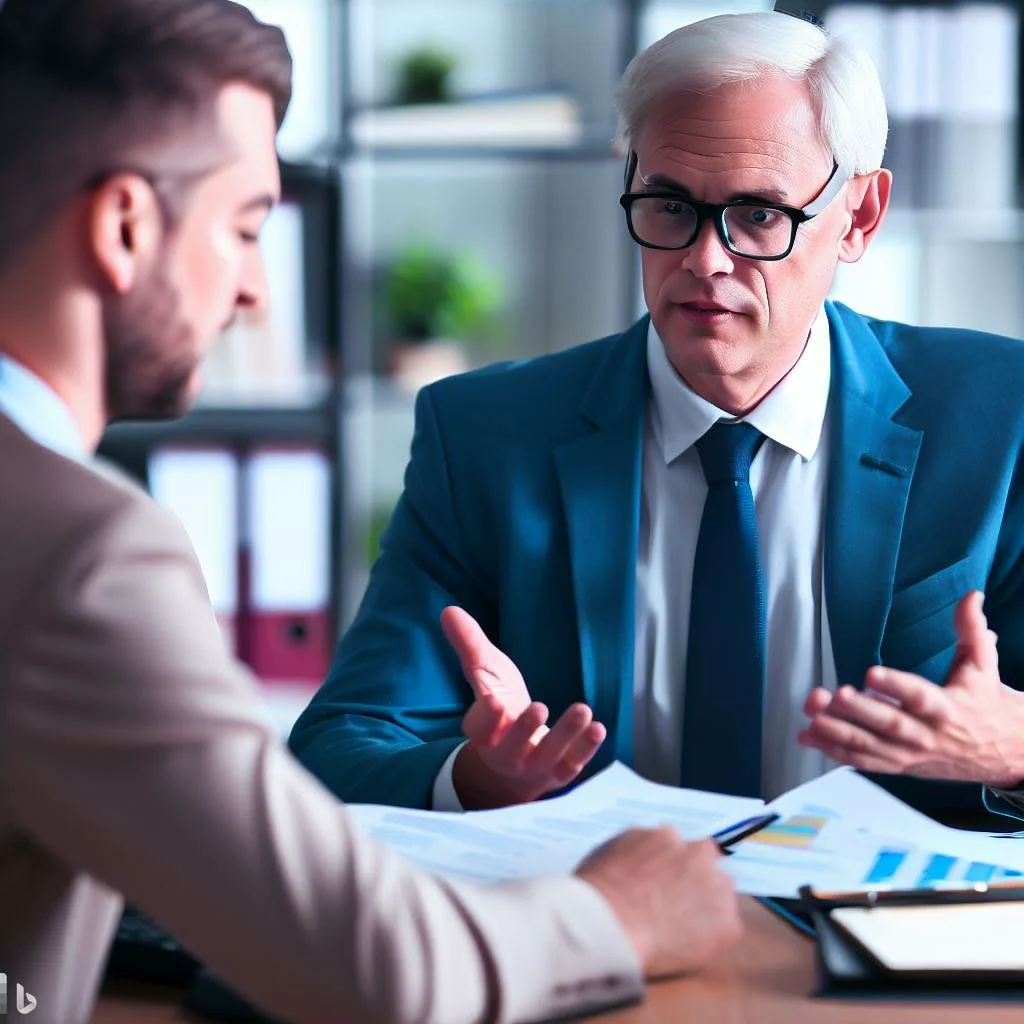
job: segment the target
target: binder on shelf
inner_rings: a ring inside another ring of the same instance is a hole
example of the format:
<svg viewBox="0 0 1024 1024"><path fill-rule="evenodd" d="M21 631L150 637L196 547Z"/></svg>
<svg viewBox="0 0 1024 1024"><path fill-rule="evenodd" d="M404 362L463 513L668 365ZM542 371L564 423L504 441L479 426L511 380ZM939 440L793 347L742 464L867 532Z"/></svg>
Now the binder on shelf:
<svg viewBox="0 0 1024 1024"><path fill-rule="evenodd" d="M236 654L236 631L239 606L238 570L239 521L239 466L235 454L229 449L174 446L165 446L154 450L150 455L148 465L150 492L154 499L177 516L190 538L205 578L209 597L229 650Z"/></svg>
<svg viewBox="0 0 1024 1024"><path fill-rule="evenodd" d="M1004 3L965 3L956 6L947 16L943 107L945 111L939 148L940 188L939 205L944 208L1012 210L1016 205L1019 50L1019 11Z"/></svg>
<svg viewBox="0 0 1024 1024"><path fill-rule="evenodd" d="M543 92L506 92L485 94L444 103L418 104L376 108L354 112L350 120L351 139L356 146L364 148L432 147L447 146L572 147L583 142L583 125L578 105L572 96L563 91Z"/></svg>
<svg viewBox="0 0 1024 1024"><path fill-rule="evenodd" d="M916 206L931 210L943 205L940 188L941 160L940 143L945 112L942 103L943 99L945 64L945 47L948 36L950 15L948 10L934 6L924 6L918 12L917 37L918 57L917 118L911 132L917 144L916 165L916 177L911 188Z"/></svg>
<svg viewBox="0 0 1024 1024"><path fill-rule="evenodd" d="M855 2L831 5L826 14L826 27L833 35L843 37L863 49L875 64L890 113L890 137L886 149L886 167L890 166L891 151L894 145L892 137L893 122L896 118L891 101L893 69L893 61L890 57L890 31L889 16L880 3ZM899 186L901 193L908 184L903 181Z"/></svg>
<svg viewBox="0 0 1024 1024"><path fill-rule="evenodd" d="M249 629L243 656L258 677L269 683L319 684L327 673L331 654L330 570L330 534L331 476L329 459L323 451L310 448L268 446L251 452L245 467L246 542L249 549L248 591L247 598Z"/></svg>
<svg viewBox="0 0 1024 1024"><path fill-rule="evenodd" d="M924 155L921 150L922 118L924 103L923 87L925 56L925 43L923 37L925 11L917 8L901 7L890 13L882 12L888 30L887 79L883 84L889 113L889 130L883 164L893 172L892 204L896 207L921 207L920 182L928 173L928 169L922 166Z"/></svg>

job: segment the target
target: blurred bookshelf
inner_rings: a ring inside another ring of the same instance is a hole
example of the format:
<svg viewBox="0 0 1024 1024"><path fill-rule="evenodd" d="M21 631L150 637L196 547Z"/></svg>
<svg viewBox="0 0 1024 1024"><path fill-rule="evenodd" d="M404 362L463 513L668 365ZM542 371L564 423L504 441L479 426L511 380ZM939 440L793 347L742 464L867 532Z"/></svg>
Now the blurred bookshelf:
<svg viewBox="0 0 1024 1024"><path fill-rule="evenodd" d="M535 357L621 330L636 317L636 258L616 201L621 190L622 156L614 152L614 90L623 69L639 48L679 24L723 11L766 9L769 3L641 2L637 0L446 0L440 9L415 0L350 0L348 32L352 45L344 134L346 226L346 362L350 371L349 442L363 457L349 467L353 563L360 554L366 561L346 578L354 598L361 594L381 530L401 491L413 428L413 399L418 388L438 377L500 361ZM484 311L475 321L432 312L428 282L448 275L450 306Z"/></svg>
<svg viewBox="0 0 1024 1024"><path fill-rule="evenodd" d="M1021 210L1020 141L1022 18L1021 0L936 0L915 4L834 0L812 6L830 30L853 38L873 56L886 94L890 123L884 165L894 173L892 205L880 232L859 265L839 267L834 289L835 296L867 314L929 326L967 327L1018 337L1024 336L1024 300L1018 283L1024 266L1024 215Z"/></svg>
<svg viewBox="0 0 1024 1024"><path fill-rule="evenodd" d="M772 9L772 0L322 0L248 0L256 15L283 26L295 57L295 99L279 139L285 198L262 239L273 311L265 323L242 323L226 337L206 365L206 386L197 408L177 424L121 424L110 430L102 451L145 481L154 451L229 451L238 459L238 585L251 583L244 500L252 453L319 453L326 478L311 463L270 489L284 574L290 549L323 559L323 579L308 578L310 593L326 597L327 628L274 607L274 627L315 638L327 652L358 606L384 526L400 493L413 429L416 390L441 376L503 360L534 357L621 330L643 312L638 259L617 206L623 162L613 150L615 84L633 54L676 27L717 14ZM950 324L1024 336L1024 220L1018 187L1021 2L880 3L796 0L781 7L810 13L865 45L879 63L893 126L887 158L898 184L884 227L859 265L840 267L832 294L866 313L924 324ZM303 516L320 488L327 496L325 544L309 546ZM234 612L249 650L264 622L244 601ZM249 659L264 679L282 675L288 664L266 651ZM306 679L275 706L289 708L314 685L316 658L302 663ZM191 514L199 531L216 510L194 496Z"/></svg>

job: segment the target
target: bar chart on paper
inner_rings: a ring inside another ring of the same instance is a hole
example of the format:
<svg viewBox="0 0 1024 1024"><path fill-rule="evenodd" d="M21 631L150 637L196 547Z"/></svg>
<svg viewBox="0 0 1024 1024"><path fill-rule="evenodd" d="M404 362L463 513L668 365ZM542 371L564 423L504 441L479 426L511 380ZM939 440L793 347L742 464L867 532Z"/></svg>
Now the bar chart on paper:
<svg viewBox="0 0 1024 1024"><path fill-rule="evenodd" d="M788 800L779 808L783 817L738 845L725 868L734 878L740 891L758 895L793 896L803 884L836 888L923 888L1018 879L1024 882L1024 871L998 863L999 851L990 846L975 853L954 845L951 852L939 852L944 835L916 841L899 828L878 834L855 821L845 820L843 814L827 802L815 800Z"/></svg>
<svg viewBox="0 0 1024 1024"><path fill-rule="evenodd" d="M863 881L864 885L904 888L918 888L949 884L993 882L1016 878L1024 879L1024 872L987 863L915 849L883 847L878 852Z"/></svg>
<svg viewBox="0 0 1024 1024"><path fill-rule="evenodd" d="M796 814L777 822L746 840L749 844L793 848L805 850L811 849L829 819L825 815L813 814Z"/></svg>

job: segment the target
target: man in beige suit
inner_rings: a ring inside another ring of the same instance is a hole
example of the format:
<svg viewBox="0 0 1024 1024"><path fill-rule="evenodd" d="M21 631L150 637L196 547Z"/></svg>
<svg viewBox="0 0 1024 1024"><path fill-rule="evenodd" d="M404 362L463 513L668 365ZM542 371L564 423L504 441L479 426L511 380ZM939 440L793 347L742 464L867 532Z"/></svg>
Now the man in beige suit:
<svg viewBox="0 0 1024 1024"><path fill-rule="evenodd" d="M636 997L647 978L699 968L739 933L736 898L710 843L684 844L668 830L629 833L596 854L573 876L491 888L445 883L420 872L353 831L341 806L291 758L260 719L253 680L225 655L195 558L180 525L131 484L89 461L106 423L117 418L176 415L190 404L202 352L237 311L261 303L265 286L256 237L280 190L274 140L289 100L291 64L282 36L227 0L8 0L0 10L0 519L3 542L0 607L0 970L38 1000L32 1020L62 1024L87 1022L123 894L163 924L231 983L274 1013L305 1024L341 1021L517 1021L575 1013Z"/></svg>

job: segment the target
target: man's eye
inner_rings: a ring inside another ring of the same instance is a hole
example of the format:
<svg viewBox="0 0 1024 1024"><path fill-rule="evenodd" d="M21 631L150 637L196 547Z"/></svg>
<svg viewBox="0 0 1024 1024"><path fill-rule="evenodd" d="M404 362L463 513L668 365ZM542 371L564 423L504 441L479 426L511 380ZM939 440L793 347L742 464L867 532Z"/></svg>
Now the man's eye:
<svg viewBox="0 0 1024 1024"><path fill-rule="evenodd" d="M256 245L259 241L259 236L257 233L245 232L239 232L239 236L242 242L247 245Z"/></svg>
<svg viewBox="0 0 1024 1024"><path fill-rule="evenodd" d="M770 226L779 215L778 212L769 208L755 208L750 210L747 216L750 223L757 226Z"/></svg>

